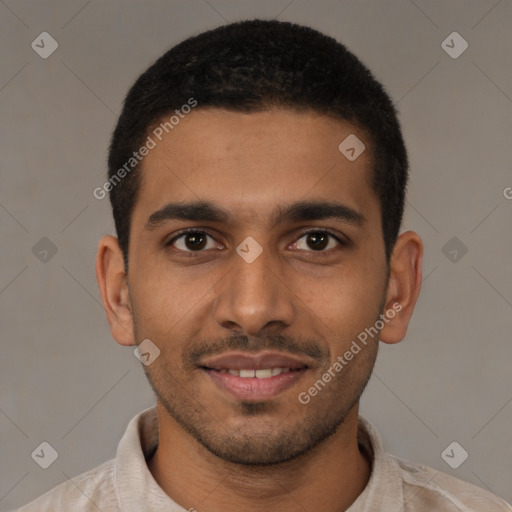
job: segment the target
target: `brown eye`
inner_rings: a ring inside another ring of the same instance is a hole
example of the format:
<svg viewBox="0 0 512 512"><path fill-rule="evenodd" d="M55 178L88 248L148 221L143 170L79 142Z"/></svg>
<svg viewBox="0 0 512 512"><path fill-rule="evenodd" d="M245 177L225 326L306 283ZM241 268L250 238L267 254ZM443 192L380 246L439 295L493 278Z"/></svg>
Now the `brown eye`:
<svg viewBox="0 0 512 512"><path fill-rule="evenodd" d="M316 250L322 250L326 248L329 242L330 235L324 234L326 233L311 233L306 236L306 240L310 247Z"/></svg>
<svg viewBox="0 0 512 512"><path fill-rule="evenodd" d="M212 247L207 247L208 243L208 238L213 238L205 232L199 231L189 231L180 234L164 245L169 246L171 245L182 251L189 252L199 252L206 248L214 248L215 244L212 243Z"/></svg>
<svg viewBox="0 0 512 512"><path fill-rule="evenodd" d="M199 250L204 248L206 244L206 236L201 233L189 233L184 236L184 243L186 247L192 250Z"/></svg>
<svg viewBox="0 0 512 512"><path fill-rule="evenodd" d="M294 248L316 252L326 252L325 250L340 246L347 245L342 240L330 232L323 230L313 230L302 234L298 241L294 243ZM306 243L301 244L299 240L304 240Z"/></svg>

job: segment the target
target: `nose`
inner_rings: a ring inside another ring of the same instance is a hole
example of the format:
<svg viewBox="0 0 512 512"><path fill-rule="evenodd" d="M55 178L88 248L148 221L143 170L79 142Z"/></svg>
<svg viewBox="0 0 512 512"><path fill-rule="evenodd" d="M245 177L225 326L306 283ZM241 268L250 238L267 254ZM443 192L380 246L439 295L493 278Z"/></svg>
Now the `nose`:
<svg viewBox="0 0 512 512"><path fill-rule="evenodd" d="M263 331L271 326L278 326L282 329L291 325L294 321L295 311L293 300L293 293L287 285L283 270L277 258L272 258L269 251L264 250L254 261L249 263L237 254L233 254L233 266L219 285L217 298L214 305L214 313L216 321L221 327L251 336L262 335Z"/></svg>

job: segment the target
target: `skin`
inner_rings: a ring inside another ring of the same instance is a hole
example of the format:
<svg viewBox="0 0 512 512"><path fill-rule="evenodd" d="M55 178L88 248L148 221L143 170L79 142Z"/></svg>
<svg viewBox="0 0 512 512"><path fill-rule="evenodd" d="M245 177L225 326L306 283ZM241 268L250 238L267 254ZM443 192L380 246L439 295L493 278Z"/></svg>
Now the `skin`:
<svg viewBox="0 0 512 512"><path fill-rule="evenodd" d="M370 185L372 158L371 143L366 134L349 123L311 112L280 109L248 114L199 107L189 114L143 159L142 186L131 221L128 274L124 270L122 255L116 237L104 236L99 243L96 273L113 338L125 347L149 338L162 352L144 371L156 394L160 434L159 447L147 465L160 487L180 505L210 512L279 510L296 511L299 505L306 510L345 511L365 488L372 468L356 443L359 399L373 368L379 342L376 336L306 406L297 400L298 393L308 390L365 329L398 302L403 308L380 330L380 341L391 344L403 340L420 290L423 247L420 237L410 230L400 234L391 257L388 276L378 199ZM308 356L309 368L291 388L258 403L238 400L216 386L205 372L189 362L193 351L220 354L233 349L259 351L262 347ZM303 200L337 201L357 211L367 219L361 226L337 219L274 223L271 216L275 208ZM212 201L232 215L227 222L169 220L151 230L144 229L150 215L170 202L200 200ZM352 163L341 154L337 145L353 132L368 148ZM248 264L235 250L250 235L264 249L258 258ZM208 233L199 252L186 236L165 247L183 228L198 228ZM326 228L351 243L345 246L328 236L323 246L303 232Z"/></svg>

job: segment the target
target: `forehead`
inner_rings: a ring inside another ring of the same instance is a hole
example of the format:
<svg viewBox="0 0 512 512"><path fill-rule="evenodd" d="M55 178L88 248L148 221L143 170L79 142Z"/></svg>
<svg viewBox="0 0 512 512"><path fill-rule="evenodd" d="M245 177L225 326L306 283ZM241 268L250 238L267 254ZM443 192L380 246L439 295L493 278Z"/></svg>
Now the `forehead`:
<svg viewBox="0 0 512 512"><path fill-rule="evenodd" d="M267 216L269 222L275 218L275 205L320 198L333 199L357 211L376 209L377 200L370 186L372 159L369 140L366 134L348 122L312 112L298 112L285 109L277 109L249 114L211 108L205 109L197 108L185 116L159 138L148 132L156 144L144 158L141 168L142 185L134 212L133 223L145 224L151 214L171 202L208 201L223 205L225 210L233 212L238 220L261 221ZM349 136L356 137L365 144L366 148L359 157L351 162L338 147Z"/></svg>

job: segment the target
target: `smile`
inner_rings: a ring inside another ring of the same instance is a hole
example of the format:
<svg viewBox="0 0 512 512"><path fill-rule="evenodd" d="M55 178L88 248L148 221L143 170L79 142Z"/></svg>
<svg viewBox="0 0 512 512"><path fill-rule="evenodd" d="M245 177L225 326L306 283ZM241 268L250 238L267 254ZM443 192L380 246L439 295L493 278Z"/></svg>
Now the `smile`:
<svg viewBox="0 0 512 512"><path fill-rule="evenodd" d="M295 385L305 374L308 370L308 367L294 368L281 367L254 369L215 369L202 367L202 370L213 382L217 390L234 398L238 401L244 401L259 402L273 398Z"/></svg>
<svg viewBox="0 0 512 512"><path fill-rule="evenodd" d="M296 384L311 367L315 365L315 361L307 357L299 357L293 354L271 351L266 351L255 353L235 351L208 357L202 360L199 367L211 380L222 394L227 394L239 400L256 402L273 398Z"/></svg>
<svg viewBox="0 0 512 512"><path fill-rule="evenodd" d="M213 367L212 370L217 371L222 374L228 373L231 375L243 378L250 378L265 379L285 373L291 372L291 368L282 368L278 367L276 368L252 369L232 369L222 368L218 369Z"/></svg>

